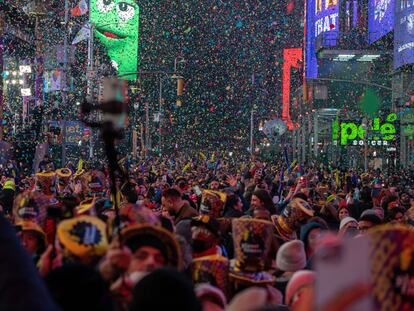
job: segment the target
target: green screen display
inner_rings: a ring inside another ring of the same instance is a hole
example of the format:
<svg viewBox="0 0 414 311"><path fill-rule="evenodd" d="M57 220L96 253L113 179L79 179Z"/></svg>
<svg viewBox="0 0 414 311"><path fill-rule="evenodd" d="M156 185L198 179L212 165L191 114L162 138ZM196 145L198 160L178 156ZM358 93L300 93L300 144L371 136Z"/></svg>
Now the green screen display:
<svg viewBox="0 0 414 311"><path fill-rule="evenodd" d="M357 145L362 145L366 142L372 145L388 145L388 142L395 139L396 129L393 123L396 121L397 117L396 113L391 113L386 118L385 122L381 123L381 118L375 118L370 122L371 124L366 130L362 124L357 124L353 122L340 122L338 118L332 123L332 138L335 144L346 145L350 144Z"/></svg>
<svg viewBox="0 0 414 311"><path fill-rule="evenodd" d="M106 47L108 55L111 60L112 64L117 70L119 75L127 73L136 72L138 64L138 50L139 28L139 8L137 4L134 0L90 0L91 7L90 16L94 31L94 36ZM137 76L131 75L125 79L133 80Z"/></svg>

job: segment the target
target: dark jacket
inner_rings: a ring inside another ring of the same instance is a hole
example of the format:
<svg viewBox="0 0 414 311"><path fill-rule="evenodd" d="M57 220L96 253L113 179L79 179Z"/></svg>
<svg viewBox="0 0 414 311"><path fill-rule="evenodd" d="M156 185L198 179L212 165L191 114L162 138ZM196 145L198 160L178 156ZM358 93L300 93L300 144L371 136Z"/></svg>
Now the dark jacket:
<svg viewBox="0 0 414 311"><path fill-rule="evenodd" d="M50 311L59 310L52 300L32 261L24 249L22 248L12 227L2 214L0 214L0 305L2 310L11 310Z"/></svg>
<svg viewBox="0 0 414 311"><path fill-rule="evenodd" d="M226 218L238 218L243 216L245 214L241 211L237 210L233 208L230 208L226 210L223 216Z"/></svg>
<svg viewBox="0 0 414 311"><path fill-rule="evenodd" d="M194 203L187 194L183 194L182 197L183 200L187 201L192 208L195 209L197 208L196 204Z"/></svg>
<svg viewBox="0 0 414 311"><path fill-rule="evenodd" d="M10 214L12 211L14 200L15 191L14 191L10 189L3 189L0 193L0 203L3 207L6 214Z"/></svg>
<svg viewBox="0 0 414 311"><path fill-rule="evenodd" d="M193 208L192 208L188 202L188 201L183 200L184 203L180 210L177 214L175 218L174 224L177 225L181 220L188 219L198 216L198 212Z"/></svg>

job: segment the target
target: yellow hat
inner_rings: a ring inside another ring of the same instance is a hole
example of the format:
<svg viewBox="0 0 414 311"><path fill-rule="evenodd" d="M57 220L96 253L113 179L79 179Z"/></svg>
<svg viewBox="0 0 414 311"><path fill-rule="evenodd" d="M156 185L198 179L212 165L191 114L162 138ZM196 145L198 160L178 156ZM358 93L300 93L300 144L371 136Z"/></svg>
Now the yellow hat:
<svg viewBox="0 0 414 311"><path fill-rule="evenodd" d="M207 190L203 190L202 196L202 200L201 204L200 211L203 214L207 214L214 218L219 218L222 214L227 197L226 193L218 191L210 190L205 189Z"/></svg>
<svg viewBox="0 0 414 311"><path fill-rule="evenodd" d="M63 178L68 178L72 176L72 171L70 169L66 168L59 168L61 169L57 169L56 172L57 176Z"/></svg>
<svg viewBox="0 0 414 311"><path fill-rule="evenodd" d="M55 177L55 173L53 172L40 172L36 174L37 177L42 178L51 178Z"/></svg>
<svg viewBox="0 0 414 311"><path fill-rule="evenodd" d="M94 198L89 198L85 200L79 203L81 204L75 209L76 213L76 215L82 215L89 214L91 213L94 206Z"/></svg>
<svg viewBox="0 0 414 311"><path fill-rule="evenodd" d="M106 224L98 218L91 216L81 216L60 222L57 229L57 234L60 242L69 252L79 257L100 256L105 254L108 246L108 242L106 232Z"/></svg>
<svg viewBox="0 0 414 311"><path fill-rule="evenodd" d="M76 171L74 177L77 178L81 176L85 173L85 170L83 169Z"/></svg>
<svg viewBox="0 0 414 311"><path fill-rule="evenodd" d="M36 223L32 221L23 220L16 223L16 226L21 227L21 231L32 232L36 233L44 244L46 244L46 235L42 228Z"/></svg>
<svg viewBox="0 0 414 311"><path fill-rule="evenodd" d="M329 203L333 201L337 198L337 195L335 194L333 194L329 196L328 197L326 201L328 203Z"/></svg>
<svg viewBox="0 0 414 311"><path fill-rule="evenodd" d="M3 190L6 190L7 189L15 191L16 190L16 186L14 181L12 180L7 180L4 185L3 188Z"/></svg>

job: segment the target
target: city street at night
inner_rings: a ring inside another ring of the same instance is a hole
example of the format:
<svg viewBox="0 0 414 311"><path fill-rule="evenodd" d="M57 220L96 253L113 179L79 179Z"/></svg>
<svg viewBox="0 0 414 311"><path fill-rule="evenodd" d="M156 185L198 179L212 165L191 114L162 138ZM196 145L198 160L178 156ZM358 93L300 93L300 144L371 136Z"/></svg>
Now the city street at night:
<svg viewBox="0 0 414 311"><path fill-rule="evenodd" d="M414 0L243 0L239 1L117 0L0 0L0 310L13 311L414 311Z"/></svg>

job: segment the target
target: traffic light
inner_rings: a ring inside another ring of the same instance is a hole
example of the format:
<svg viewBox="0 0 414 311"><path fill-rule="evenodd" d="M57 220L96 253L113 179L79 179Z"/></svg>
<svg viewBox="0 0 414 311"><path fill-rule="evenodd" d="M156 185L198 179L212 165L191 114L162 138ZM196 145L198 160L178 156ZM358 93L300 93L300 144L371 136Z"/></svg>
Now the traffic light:
<svg viewBox="0 0 414 311"><path fill-rule="evenodd" d="M177 77L177 96L182 96L183 94L184 81L183 78L179 77L178 79Z"/></svg>

